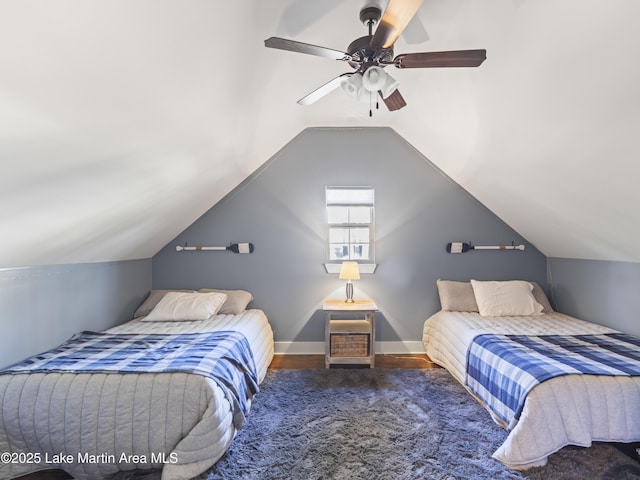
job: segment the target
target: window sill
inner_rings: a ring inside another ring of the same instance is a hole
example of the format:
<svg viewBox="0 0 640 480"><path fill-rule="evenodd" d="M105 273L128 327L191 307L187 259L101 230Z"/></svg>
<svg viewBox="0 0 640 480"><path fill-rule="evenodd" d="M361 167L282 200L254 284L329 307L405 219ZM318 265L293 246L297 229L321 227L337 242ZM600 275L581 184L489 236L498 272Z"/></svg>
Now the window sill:
<svg viewBox="0 0 640 480"><path fill-rule="evenodd" d="M358 266L359 272L362 274L370 274L374 273L378 265L374 263L359 263ZM324 266L327 273L332 274L339 274L341 267L341 263L325 263Z"/></svg>

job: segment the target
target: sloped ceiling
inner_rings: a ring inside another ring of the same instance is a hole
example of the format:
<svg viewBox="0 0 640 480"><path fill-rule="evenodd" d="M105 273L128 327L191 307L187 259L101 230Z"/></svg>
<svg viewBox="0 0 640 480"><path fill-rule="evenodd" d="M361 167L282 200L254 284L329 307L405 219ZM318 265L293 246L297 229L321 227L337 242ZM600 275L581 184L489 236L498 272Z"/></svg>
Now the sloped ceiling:
<svg viewBox="0 0 640 480"><path fill-rule="evenodd" d="M0 267L149 258L307 126L390 126L548 256L640 262L640 250L634 244L640 230L640 141L640 28L640 3L635 0L425 0L417 18L429 37L399 39L395 53L486 48L488 59L479 69L393 70L409 106L392 114L382 107L370 119L367 105L358 104L337 90L310 107L297 106L296 100L349 68L342 62L265 48L262 41L272 34L341 50L366 31L357 16L365 1L262 0L0 0Z"/></svg>

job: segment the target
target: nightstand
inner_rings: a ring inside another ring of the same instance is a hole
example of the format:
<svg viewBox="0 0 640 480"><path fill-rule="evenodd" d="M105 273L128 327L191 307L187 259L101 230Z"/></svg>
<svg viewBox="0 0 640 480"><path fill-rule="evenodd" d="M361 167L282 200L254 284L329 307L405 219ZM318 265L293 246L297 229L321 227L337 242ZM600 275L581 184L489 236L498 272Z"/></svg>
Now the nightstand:
<svg viewBox="0 0 640 480"><path fill-rule="evenodd" d="M325 314L325 365L327 369L333 364L363 364L374 368L375 356L375 313L379 309L373 300L357 300L352 303L348 303L343 300L327 300L322 303Z"/></svg>

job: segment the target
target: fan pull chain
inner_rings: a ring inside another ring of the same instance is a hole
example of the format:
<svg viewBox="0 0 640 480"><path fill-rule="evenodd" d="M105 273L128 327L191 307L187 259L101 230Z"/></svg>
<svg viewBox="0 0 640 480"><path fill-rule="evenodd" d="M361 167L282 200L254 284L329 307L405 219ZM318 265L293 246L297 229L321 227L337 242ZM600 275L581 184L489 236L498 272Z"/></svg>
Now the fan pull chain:
<svg viewBox="0 0 640 480"><path fill-rule="evenodd" d="M372 110L373 100L374 93L370 93L370 103L369 116L372 117ZM378 110L379 110L379 102L376 95L375 109Z"/></svg>

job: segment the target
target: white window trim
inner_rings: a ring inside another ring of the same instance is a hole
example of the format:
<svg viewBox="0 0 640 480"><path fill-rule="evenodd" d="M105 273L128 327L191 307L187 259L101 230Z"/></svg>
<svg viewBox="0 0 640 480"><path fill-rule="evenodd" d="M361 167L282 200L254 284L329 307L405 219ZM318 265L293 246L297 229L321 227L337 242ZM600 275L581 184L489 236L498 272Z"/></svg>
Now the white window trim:
<svg viewBox="0 0 640 480"><path fill-rule="evenodd" d="M372 219L369 225L371 229L371 238L370 242L371 254L371 258L364 260L349 260L352 261L357 261L359 266L359 270L361 274L370 274L374 273L377 267L375 260L375 191L373 187L369 186L327 186L325 189L325 200L326 198L326 191L329 189L371 189L374 197L371 204L372 210ZM329 242L328 233L331 225L328 222L328 218L324 218L327 230L327 235L325 240L326 244L326 256L327 260L324 266L327 273L332 274L339 274L343 260L329 260ZM341 203L331 204L327 202L325 206L325 216L327 213L327 207L331 205L338 205Z"/></svg>

